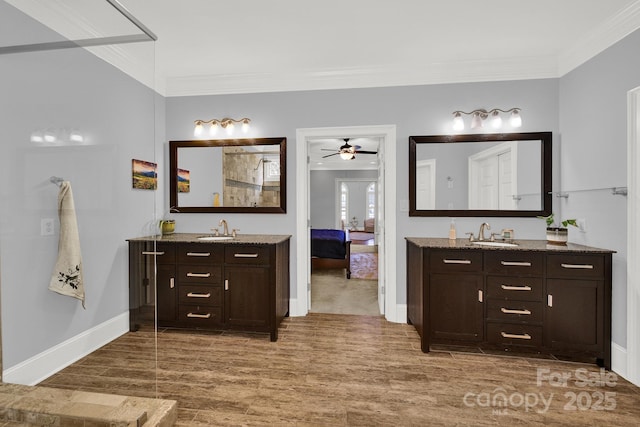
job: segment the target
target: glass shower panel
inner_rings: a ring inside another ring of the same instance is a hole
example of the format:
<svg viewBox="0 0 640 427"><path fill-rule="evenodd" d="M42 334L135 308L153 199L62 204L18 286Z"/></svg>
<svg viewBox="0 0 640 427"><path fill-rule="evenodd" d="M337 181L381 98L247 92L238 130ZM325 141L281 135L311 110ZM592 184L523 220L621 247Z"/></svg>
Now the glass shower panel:
<svg viewBox="0 0 640 427"><path fill-rule="evenodd" d="M0 92L4 101L0 104L0 178L6 183L0 187L0 270L3 381L34 385L83 356L87 370L73 387L87 390L91 382L102 381L111 386L107 392L128 395L132 384L108 377L98 378L100 360L91 358L91 352L105 344L112 347L111 354L125 372L135 378L137 396L157 397L156 331L153 311L148 328L130 333L129 271L127 239L149 234L162 214L163 194L162 178L155 189L133 189L132 166L134 158L163 167L163 99L152 89L155 78L154 41L105 0L34 2L54 9L63 3L67 8L55 10L101 29L89 48L50 45L68 39L65 33L12 6L16 1L0 1ZM61 228L61 219L68 218L69 210L59 208L60 182L69 182L79 237L73 246L79 247L86 309L80 300L47 289L58 277L54 268L61 252L60 237L69 233ZM136 59L136 64L115 65L106 55L114 50ZM104 16L105 10L123 22L95 21L94 12ZM23 47L38 44L41 49ZM126 38L126 44L113 43Z"/></svg>

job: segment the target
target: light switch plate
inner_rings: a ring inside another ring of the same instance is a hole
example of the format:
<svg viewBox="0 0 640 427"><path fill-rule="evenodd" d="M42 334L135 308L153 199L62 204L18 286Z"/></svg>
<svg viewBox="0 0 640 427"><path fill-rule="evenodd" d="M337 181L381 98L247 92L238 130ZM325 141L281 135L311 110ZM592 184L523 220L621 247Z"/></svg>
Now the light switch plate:
<svg viewBox="0 0 640 427"><path fill-rule="evenodd" d="M54 219L52 218L42 218L41 221L41 236L46 236L53 235L54 233Z"/></svg>

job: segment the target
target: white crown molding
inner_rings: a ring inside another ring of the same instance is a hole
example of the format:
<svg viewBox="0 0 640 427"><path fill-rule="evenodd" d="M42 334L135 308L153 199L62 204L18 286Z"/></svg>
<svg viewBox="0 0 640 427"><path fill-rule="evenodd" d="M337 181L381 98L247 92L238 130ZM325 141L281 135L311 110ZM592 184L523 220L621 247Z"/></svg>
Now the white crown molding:
<svg viewBox="0 0 640 427"><path fill-rule="evenodd" d="M561 52L558 57L559 71L559 77L563 76L630 34L640 27L640 1L636 1L620 11L602 24L592 29L587 36L579 40L577 44L566 50Z"/></svg>
<svg viewBox="0 0 640 427"><path fill-rule="evenodd" d="M554 57L526 57L504 59L496 61L460 61L453 63L439 63L420 66L339 69L278 73L253 73L175 77L166 79L166 96L187 96L312 90L399 86L453 83L480 81L493 81L550 78L557 77L557 64Z"/></svg>

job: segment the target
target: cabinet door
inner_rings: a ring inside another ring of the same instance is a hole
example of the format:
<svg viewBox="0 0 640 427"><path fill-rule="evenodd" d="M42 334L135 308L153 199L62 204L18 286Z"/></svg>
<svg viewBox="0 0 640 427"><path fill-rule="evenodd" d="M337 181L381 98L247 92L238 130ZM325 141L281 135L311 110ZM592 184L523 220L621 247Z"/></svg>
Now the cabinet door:
<svg viewBox="0 0 640 427"><path fill-rule="evenodd" d="M431 274L430 281L429 304L431 337L433 341L464 341L469 342L482 341L484 337L483 330L483 276L475 274Z"/></svg>
<svg viewBox="0 0 640 427"><path fill-rule="evenodd" d="M269 326L269 311L270 307L269 298L269 268L248 266L225 266L225 317L229 327L245 327L257 330L266 330Z"/></svg>
<svg viewBox="0 0 640 427"><path fill-rule="evenodd" d="M171 322L175 322L177 318L177 290L175 284L175 267L172 265L166 265L158 264L157 267L156 293L157 297L157 310L158 324L162 326L171 326Z"/></svg>
<svg viewBox="0 0 640 427"><path fill-rule="evenodd" d="M575 279L547 279L547 300L545 329L544 333L547 346L557 349L592 351L602 351L604 343L604 282L597 280Z"/></svg>

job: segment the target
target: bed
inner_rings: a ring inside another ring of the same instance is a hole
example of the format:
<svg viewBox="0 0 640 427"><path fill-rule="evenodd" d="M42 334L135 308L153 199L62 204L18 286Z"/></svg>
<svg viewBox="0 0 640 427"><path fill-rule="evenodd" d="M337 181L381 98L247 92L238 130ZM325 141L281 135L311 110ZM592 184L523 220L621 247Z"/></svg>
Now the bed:
<svg viewBox="0 0 640 427"><path fill-rule="evenodd" d="M350 279L351 275L350 264L350 249L351 241L347 240L347 236L344 230L324 229L311 229L311 266L312 270L325 269L335 269L342 268L346 269L346 278Z"/></svg>

